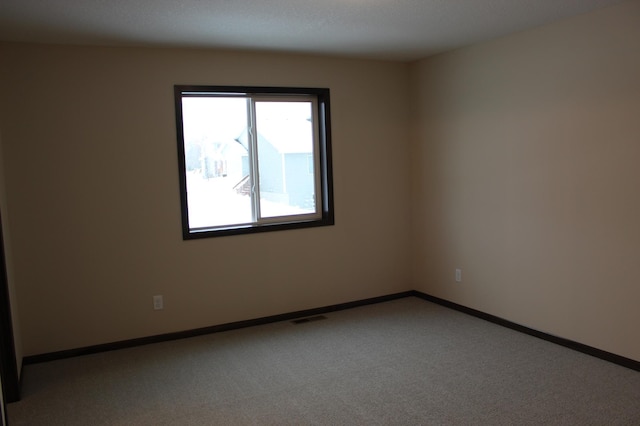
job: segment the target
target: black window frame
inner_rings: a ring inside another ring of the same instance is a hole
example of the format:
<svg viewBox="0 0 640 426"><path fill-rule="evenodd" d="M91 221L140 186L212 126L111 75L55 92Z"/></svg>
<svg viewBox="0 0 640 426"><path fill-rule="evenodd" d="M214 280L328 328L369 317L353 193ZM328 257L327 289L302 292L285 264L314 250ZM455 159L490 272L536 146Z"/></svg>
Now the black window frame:
<svg viewBox="0 0 640 426"><path fill-rule="evenodd" d="M176 120L180 197L183 239L186 240L276 231L334 225L334 212L332 168L330 102L330 92L328 88L288 87L246 86L188 85L174 85L174 93ZM320 202L319 209L320 217L315 219L287 221L284 215L281 221L273 223L256 223L199 229L190 229L189 222L185 146L183 126L182 100L184 96L204 96L208 93L238 95L305 95L315 97L318 105L316 118L318 122L320 193L318 198Z"/></svg>

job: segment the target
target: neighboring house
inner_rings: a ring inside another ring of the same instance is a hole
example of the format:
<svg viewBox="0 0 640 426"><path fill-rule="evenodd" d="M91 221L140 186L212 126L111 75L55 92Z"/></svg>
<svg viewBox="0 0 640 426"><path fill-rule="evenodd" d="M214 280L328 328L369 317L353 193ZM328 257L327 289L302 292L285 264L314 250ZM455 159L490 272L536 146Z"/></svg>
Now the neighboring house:
<svg viewBox="0 0 640 426"><path fill-rule="evenodd" d="M219 177L225 177L229 174L240 173L240 165L236 165L233 161L228 160L243 154L246 150L239 146L235 141L227 142L221 142L197 141L199 142L188 141L185 145L185 157L187 171L199 171L203 178L207 179Z"/></svg>
<svg viewBox="0 0 640 426"><path fill-rule="evenodd" d="M259 168L260 191L262 196L271 201L304 208L314 208L315 195L313 153L312 122L305 120L281 120L274 122L263 122L258 129L257 142L260 160ZM242 157L242 170L244 178L249 175L248 151L248 132L246 128L236 140L245 148L245 153Z"/></svg>

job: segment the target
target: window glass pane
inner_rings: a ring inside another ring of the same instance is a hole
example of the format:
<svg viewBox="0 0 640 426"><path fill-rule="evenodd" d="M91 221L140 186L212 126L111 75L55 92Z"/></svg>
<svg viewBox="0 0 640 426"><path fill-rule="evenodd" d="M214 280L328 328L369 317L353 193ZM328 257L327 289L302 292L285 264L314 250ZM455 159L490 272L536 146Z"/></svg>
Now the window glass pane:
<svg viewBox="0 0 640 426"><path fill-rule="evenodd" d="M255 103L258 157L258 168L260 195L260 217L272 217L315 213L315 174L313 161L308 160L313 157L314 147L312 113L313 113L311 101L299 102L259 101Z"/></svg>
<svg viewBox="0 0 640 426"><path fill-rule="evenodd" d="M198 86L174 85L180 179L180 193L183 239L191 239L295 229L309 227L334 225L331 162L329 89L307 88L228 86Z"/></svg>
<svg viewBox="0 0 640 426"><path fill-rule="evenodd" d="M239 97L183 97L182 104L188 216L190 229L240 224L252 222L252 211L251 206L248 149L246 134L247 124L247 99Z"/></svg>

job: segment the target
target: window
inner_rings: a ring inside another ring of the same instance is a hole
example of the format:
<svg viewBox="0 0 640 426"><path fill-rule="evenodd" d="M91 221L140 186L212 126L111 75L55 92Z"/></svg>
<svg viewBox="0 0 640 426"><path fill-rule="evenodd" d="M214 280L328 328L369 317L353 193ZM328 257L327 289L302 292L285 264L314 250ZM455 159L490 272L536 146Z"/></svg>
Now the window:
<svg viewBox="0 0 640 426"><path fill-rule="evenodd" d="M327 225L333 225L333 209L331 167L329 89L208 86L187 86L175 85L175 93L183 236L187 239Z"/></svg>

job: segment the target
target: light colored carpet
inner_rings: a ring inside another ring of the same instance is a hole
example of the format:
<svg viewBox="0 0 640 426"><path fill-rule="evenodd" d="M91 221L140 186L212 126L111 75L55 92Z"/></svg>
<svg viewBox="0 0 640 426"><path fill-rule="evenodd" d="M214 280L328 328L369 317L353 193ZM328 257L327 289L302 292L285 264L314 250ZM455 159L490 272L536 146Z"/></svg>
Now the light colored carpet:
<svg viewBox="0 0 640 426"><path fill-rule="evenodd" d="M328 314L327 319L295 325L285 322L27 366L24 371L23 401L8 405L10 425L374 425L640 425L640 373L563 347L412 297Z"/></svg>

